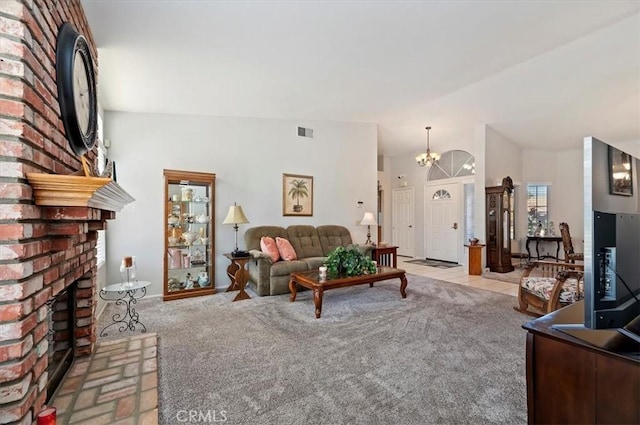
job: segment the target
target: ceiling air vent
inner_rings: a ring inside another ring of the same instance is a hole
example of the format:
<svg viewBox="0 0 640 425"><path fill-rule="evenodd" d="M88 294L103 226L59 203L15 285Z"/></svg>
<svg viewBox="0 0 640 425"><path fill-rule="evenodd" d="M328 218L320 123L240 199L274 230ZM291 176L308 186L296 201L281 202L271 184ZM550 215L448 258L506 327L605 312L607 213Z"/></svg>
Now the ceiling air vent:
<svg viewBox="0 0 640 425"><path fill-rule="evenodd" d="M298 136L303 137L313 138L313 129L301 127L298 127Z"/></svg>

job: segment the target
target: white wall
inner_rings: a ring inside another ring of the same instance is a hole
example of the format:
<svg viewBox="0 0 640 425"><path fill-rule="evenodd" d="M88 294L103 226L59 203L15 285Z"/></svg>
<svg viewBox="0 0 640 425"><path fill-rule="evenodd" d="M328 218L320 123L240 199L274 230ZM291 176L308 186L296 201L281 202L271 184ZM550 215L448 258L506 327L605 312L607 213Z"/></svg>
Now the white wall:
<svg viewBox="0 0 640 425"><path fill-rule="evenodd" d="M419 152L390 158L390 183L391 189L402 187L414 188L414 221L413 225L414 231L414 257L419 258L425 258L424 221L424 188L429 170L429 167L419 167L416 162L415 157ZM478 187L477 181L478 175L483 176L484 124L481 129L482 135L472 140L462 140L454 144L450 143L445 146L441 143L439 145L432 132L431 139L431 149L440 154L452 150L463 150L473 155L476 159L476 187ZM476 189L476 208L484 208L484 193L479 195ZM387 196L386 200L390 214L387 221L392 221L391 208L392 196ZM484 236L484 222L480 223L482 219L475 222L476 230L482 231ZM390 232L387 241L392 242ZM396 177L403 175L402 180ZM425 135L425 151L426 149L426 133ZM461 258L461 262L465 260Z"/></svg>
<svg viewBox="0 0 640 425"><path fill-rule="evenodd" d="M583 184L582 149L558 152L535 150L524 150L489 126L483 124L477 126L473 141L444 149L464 149L476 158L475 195L476 216L474 222L477 237L482 241L486 240L485 205L484 187L498 185L505 176L509 176L522 187L516 195L516 232L517 250L523 249L527 231L526 184L531 183L547 183L551 185L550 194L550 220L554 221L558 232L558 223L562 221L569 223L576 252L581 252L583 235L583 215L584 203L582 190ZM415 164L414 155L403 155L391 158L391 176L406 174L406 178L402 180L391 178L391 187L400 187L404 180L408 187L415 187L415 256L423 258L424 234L424 194L423 187L426 180L426 169L419 167ZM624 145L632 153L636 142ZM461 263L465 263L466 258L460 258ZM387 197L387 202L391 203L391 198Z"/></svg>
<svg viewBox="0 0 640 425"><path fill-rule="evenodd" d="M97 268L96 282L98 290L109 284L107 276L106 266L103 264ZM96 299L97 303L96 310L98 317L100 317L104 309L106 303L107 302L97 295Z"/></svg>
<svg viewBox="0 0 640 425"><path fill-rule="evenodd" d="M509 176L516 187L522 184L522 166L523 160L522 149L512 141L504 136L487 124L485 134L486 141L485 146L485 187L496 186L501 185L504 178ZM515 222L516 232L515 239L512 243L512 252L521 252L524 247L524 242L522 242L522 235L518 235L518 229L526 225L526 216L517 212L526 209L526 197L522 196L523 190L516 190L516 196L515 200L516 216ZM479 238L486 241L486 227ZM480 192L484 200L484 189L478 192ZM484 207L481 211L485 211ZM482 216L484 222L484 214Z"/></svg>
<svg viewBox="0 0 640 425"><path fill-rule="evenodd" d="M550 200L549 219L554 223L557 235L560 236L559 223L566 222L569 226L575 252L583 252L584 224L584 197L582 188L584 187L583 168L583 153L581 149L559 152L555 157L556 178L550 192Z"/></svg>
<svg viewBox="0 0 640 425"><path fill-rule="evenodd" d="M429 169L426 167L419 167L415 160L415 155L405 155L392 158L391 163L391 176L396 176L391 179L390 187L391 191L387 197L387 202L392 206L393 190L401 187L408 188L413 188L414 194L414 255L417 258L424 258L424 239L423 235L424 223L423 205L424 193L423 187L426 181L426 176ZM389 243L394 243L392 236L393 229L390 225ZM393 223L392 211L390 207L390 213L387 221L391 224ZM396 178L403 175L401 179Z"/></svg>
<svg viewBox="0 0 640 425"><path fill-rule="evenodd" d="M382 226L382 232L381 241L388 243L391 243L392 239L391 224L392 224L391 217L391 208L392 182L399 179L391 174L391 159L385 156L382 158L383 164L383 171L378 171L378 180L381 186L383 193L383 210L381 226Z"/></svg>
<svg viewBox="0 0 640 425"><path fill-rule="evenodd" d="M495 186L501 184L503 177L510 176L515 183L522 180L522 149L512 141L496 131L490 126L486 126L486 130L485 135L486 139L485 158L485 180L486 186Z"/></svg>
<svg viewBox="0 0 640 425"><path fill-rule="evenodd" d="M640 140L636 141L618 142L612 141L607 143L612 145L625 152L628 153L637 158L640 158Z"/></svg>
<svg viewBox="0 0 640 425"><path fill-rule="evenodd" d="M487 177L487 151L486 146L487 142L486 137L487 127L485 124L476 126L474 136L475 149L471 152L474 156L476 163L474 185L474 204L475 214L474 221L475 237L479 239L481 243L486 243L486 222L485 213L486 207L485 184ZM482 269L486 264L486 251L482 256Z"/></svg>
<svg viewBox="0 0 640 425"><path fill-rule="evenodd" d="M350 229L354 242L363 243L366 238L366 228L355 224L361 220L364 211L375 211L377 184L377 128L375 124L194 116L107 112L105 118L105 137L112 141L108 157L116 161L117 181L137 200L117 214L117 219L109 223L107 233L107 270L110 281L118 280L120 259L126 255L135 255L139 278L151 281L150 294L161 294L163 277L163 240L166 221L164 206L163 169L172 169L216 173L215 238L216 258L215 287L225 287L230 284L225 271L229 261L221 253L232 251L234 244L233 227L221 224L230 205L236 202L242 207L251 223L240 226L238 238L240 249L244 247L243 233L248 227L260 225L325 224L340 224ZM314 201L312 217L282 217L282 176L283 172L314 176ZM297 137L297 125L314 129L314 139ZM357 208L356 201L364 201L363 208Z"/></svg>

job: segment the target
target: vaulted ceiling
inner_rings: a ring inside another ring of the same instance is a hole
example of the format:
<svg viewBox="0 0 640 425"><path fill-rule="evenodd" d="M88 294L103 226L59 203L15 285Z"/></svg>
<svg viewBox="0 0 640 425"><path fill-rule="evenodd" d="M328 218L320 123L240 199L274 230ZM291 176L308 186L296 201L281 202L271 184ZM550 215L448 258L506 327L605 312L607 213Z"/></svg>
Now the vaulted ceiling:
<svg viewBox="0 0 640 425"><path fill-rule="evenodd" d="M526 149L558 150L579 148L586 134L618 142L640 141L640 2L636 1L404 1L138 1L82 0L99 52L99 87L104 110L226 116L370 122L379 125L378 153L393 156L424 150L426 125L431 125L432 148L441 151L462 139L472 139L477 125L487 124Z"/></svg>

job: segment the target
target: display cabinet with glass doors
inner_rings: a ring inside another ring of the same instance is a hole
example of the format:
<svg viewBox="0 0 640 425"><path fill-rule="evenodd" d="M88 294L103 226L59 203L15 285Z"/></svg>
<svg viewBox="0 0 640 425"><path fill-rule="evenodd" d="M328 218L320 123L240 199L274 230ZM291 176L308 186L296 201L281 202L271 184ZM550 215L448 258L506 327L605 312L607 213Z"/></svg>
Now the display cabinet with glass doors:
<svg viewBox="0 0 640 425"><path fill-rule="evenodd" d="M164 169L165 188L164 277L163 300L168 300L212 294L216 293L214 281L214 261L215 257L214 238L215 174L198 172L171 170Z"/></svg>

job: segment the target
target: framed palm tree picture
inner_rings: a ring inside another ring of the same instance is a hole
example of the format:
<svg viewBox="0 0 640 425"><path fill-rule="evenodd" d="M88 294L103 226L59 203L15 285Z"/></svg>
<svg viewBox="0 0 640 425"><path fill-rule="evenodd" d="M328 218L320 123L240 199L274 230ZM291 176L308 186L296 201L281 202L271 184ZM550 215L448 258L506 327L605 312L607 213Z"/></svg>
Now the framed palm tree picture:
<svg viewBox="0 0 640 425"><path fill-rule="evenodd" d="M313 177L309 176L290 174L283 174L283 216L313 216Z"/></svg>

